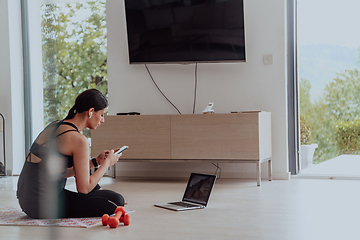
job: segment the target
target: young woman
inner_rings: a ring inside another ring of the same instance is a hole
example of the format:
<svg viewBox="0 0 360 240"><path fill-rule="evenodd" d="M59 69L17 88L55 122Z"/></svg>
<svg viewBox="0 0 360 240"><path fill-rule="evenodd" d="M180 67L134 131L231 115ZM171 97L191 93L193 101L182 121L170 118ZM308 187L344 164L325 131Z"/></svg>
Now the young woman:
<svg viewBox="0 0 360 240"><path fill-rule="evenodd" d="M95 129L104 121L104 116L108 103L106 99L101 92L95 89L91 89L83 92L76 98L75 103L64 120L54 122L48 125L39 135L33 144L28 154L18 181L17 198L22 209L30 218L53 218L76 217L92 217L101 216L106 213L113 214L117 206L124 206L125 202L123 196L113 191L101 189L98 183L108 168L116 163L121 154L114 154L114 150L105 150L97 157L89 160L89 145L87 139L80 133L84 128ZM66 178L75 176L77 192L73 192L65 189ZM90 169L99 165L99 167L91 176Z"/></svg>

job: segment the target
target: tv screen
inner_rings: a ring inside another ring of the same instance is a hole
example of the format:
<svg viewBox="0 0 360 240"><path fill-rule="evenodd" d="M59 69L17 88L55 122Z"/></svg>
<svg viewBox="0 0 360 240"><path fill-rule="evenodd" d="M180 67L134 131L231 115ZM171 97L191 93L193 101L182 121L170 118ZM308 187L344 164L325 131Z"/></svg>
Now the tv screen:
<svg viewBox="0 0 360 240"><path fill-rule="evenodd" d="M129 63L181 63L206 62L246 61L243 0L125 0L125 7L127 30L129 57Z"/></svg>

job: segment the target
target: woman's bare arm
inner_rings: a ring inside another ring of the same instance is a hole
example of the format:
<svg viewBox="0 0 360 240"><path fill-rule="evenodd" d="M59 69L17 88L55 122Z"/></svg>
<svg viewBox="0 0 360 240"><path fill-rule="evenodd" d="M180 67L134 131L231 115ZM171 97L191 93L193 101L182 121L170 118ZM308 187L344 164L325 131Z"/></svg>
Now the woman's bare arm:
<svg viewBox="0 0 360 240"><path fill-rule="evenodd" d="M109 151L106 158L102 162L98 169L90 177L90 170L89 157L88 159L89 154L89 150L88 143L85 137L81 135L81 136L74 140L73 150L74 166L76 182L77 190L78 192L86 194L90 192L99 182L105 173L108 167L114 165L117 161L119 156L114 154L114 151Z"/></svg>

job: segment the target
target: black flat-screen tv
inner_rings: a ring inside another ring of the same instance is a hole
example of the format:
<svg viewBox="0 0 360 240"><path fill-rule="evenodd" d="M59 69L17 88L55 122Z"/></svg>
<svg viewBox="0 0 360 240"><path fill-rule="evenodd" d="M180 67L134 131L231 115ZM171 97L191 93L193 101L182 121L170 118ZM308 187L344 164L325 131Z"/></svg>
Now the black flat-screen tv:
<svg viewBox="0 0 360 240"><path fill-rule="evenodd" d="M129 63L186 63L209 62L246 62L244 18L244 5L243 0L125 0L125 8L127 32L129 59Z"/></svg>

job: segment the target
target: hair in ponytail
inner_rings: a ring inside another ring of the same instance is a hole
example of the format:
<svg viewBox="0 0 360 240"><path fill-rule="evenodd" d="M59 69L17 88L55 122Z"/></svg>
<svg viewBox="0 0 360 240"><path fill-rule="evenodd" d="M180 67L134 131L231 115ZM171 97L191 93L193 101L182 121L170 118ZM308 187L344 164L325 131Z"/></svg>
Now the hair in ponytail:
<svg viewBox="0 0 360 240"><path fill-rule="evenodd" d="M65 119L71 119L75 116L76 112L75 105L69 110L68 114Z"/></svg>
<svg viewBox="0 0 360 240"><path fill-rule="evenodd" d="M90 108L94 108L95 112L96 112L105 108L108 106L108 102L104 95L98 90L96 89L88 89L83 92L77 96L74 106L69 110L68 114L65 119L72 119L76 114L77 113L81 113L86 111L90 109Z"/></svg>

